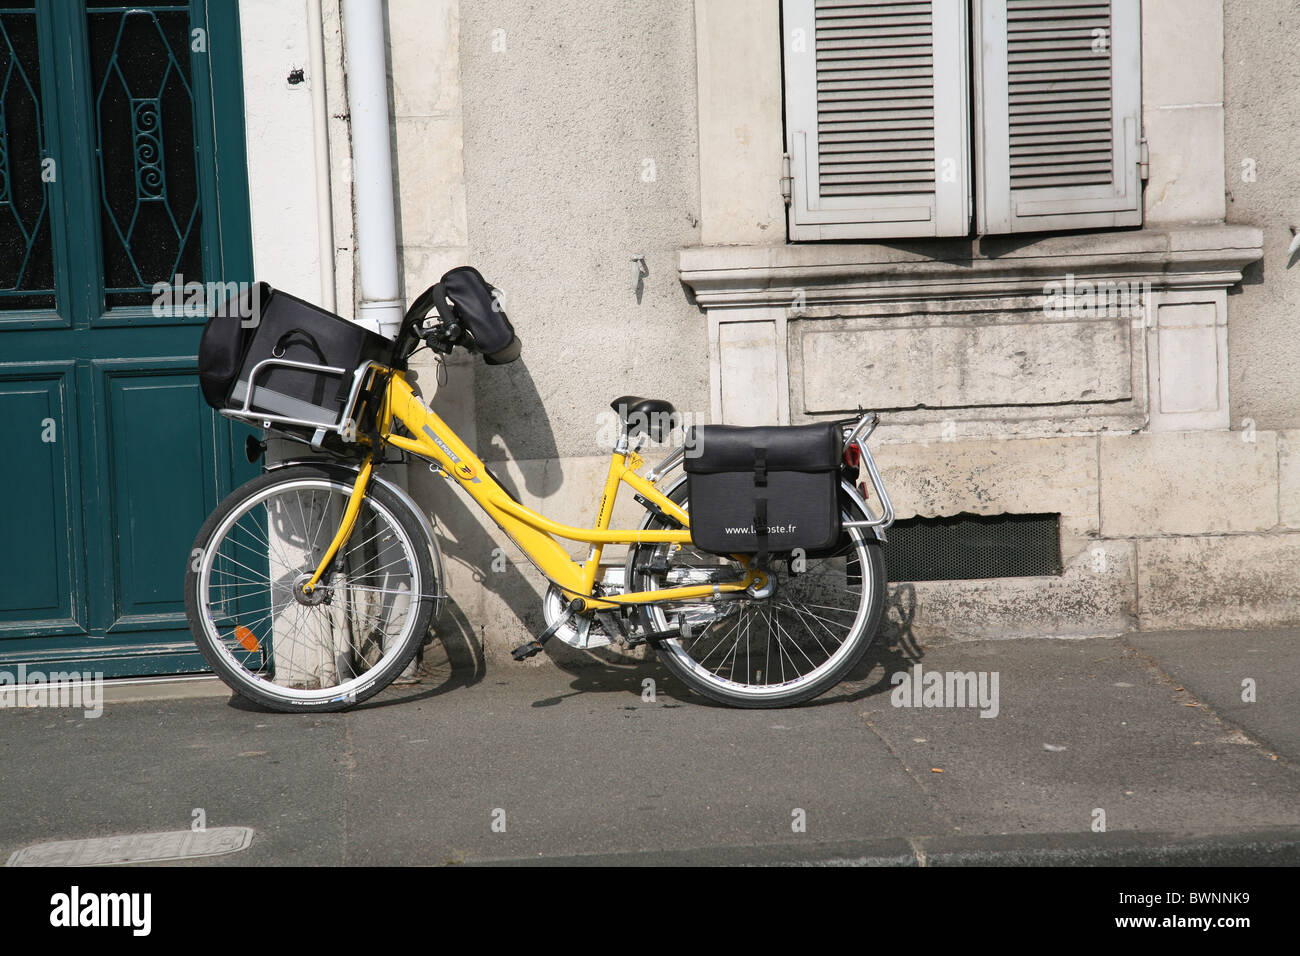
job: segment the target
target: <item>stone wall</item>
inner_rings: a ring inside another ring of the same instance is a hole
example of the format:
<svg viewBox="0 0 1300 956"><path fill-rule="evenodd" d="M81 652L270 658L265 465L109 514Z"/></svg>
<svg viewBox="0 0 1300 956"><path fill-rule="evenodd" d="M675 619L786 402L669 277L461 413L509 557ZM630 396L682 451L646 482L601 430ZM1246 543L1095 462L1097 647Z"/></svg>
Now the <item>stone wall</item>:
<svg viewBox="0 0 1300 956"><path fill-rule="evenodd" d="M1247 418L1258 429L1300 428L1300 336L1297 332L1297 306L1300 302L1300 264L1286 252L1300 221L1300 164L1296 160L1295 120L1300 113L1300 74L1273 62L1275 53L1285 62L1300 41L1300 23L1295 4L1284 0L1224 0L1225 163L1228 222L1250 223L1264 230L1263 259L1248 271L1232 302L1228 331L1230 387L1233 428L1242 428Z"/></svg>
<svg viewBox="0 0 1300 956"><path fill-rule="evenodd" d="M731 0L702 0L698 5L701 119L718 127L701 135L701 165L737 168L741 177L702 177L703 244L682 250L680 267L710 323L712 409L721 420L744 424L842 416L859 404L884 410L876 455L900 516L1059 512L1064 573L1060 577L904 584L893 587L892 627L927 637L1078 635L1148 628L1285 624L1300 621L1300 571L1286 561L1296 545L1297 490L1286 431L1295 425L1300 338L1284 330L1296 298L1284 254L1297 214L1287 129L1296 110L1294 77L1273 78L1270 58L1257 55L1263 37L1288 38L1298 28L1284 4L1201 0L1142 0L1143 113L1150 158L1141 231L877 244L793 244L761 225L773 177L719 131L745 128L771 139L781 134L770 65L781 58L779 33L757 16L741 23ZM1058 315L1045 308L1053 288L1074 280L1141 288L1138 309ZM1241 156L1254 156L1264 172L1243 186ZM712 67L723 60L751 65L747 72Z"/></svg>
<svg viewBox="0 0 1300 956"><path fill-rule="evenodd" d="M688 0L521 3L514 0L390 0L396 167L406 293L411 299L455 264L474 264L503 294L503 303L525 347L520 362L497 368L458 354L440 372L423 352L414 373L423 395L522 501L555 519L579 526L592 523L612 445L609 403L624 394L666 398L697 422L708 418L706 326L676 274L677 248L697 242L700 234L693 4ZM544 627L539 609L546 582L470 500L421 467L410 469L409 487L437 519L453 604L446 626L464 632L497 658ZM614 522L635 523L637 510L627 492ZM586 545L573 544L574 556L585 556Z"/></svg>
<svg viewBox="0 0 1300 956"><path fill-rule="evenodd" d="M1150 157L1143 229L1125 232L864 245L787 243L780 187L782 140L781 39L776 0L655 0L649 3L390 0L394 136L406 294L412 298L450 266L472 261L499 287L525 346L522 362L498 369L458 357L438 373L426 359L414 370L422 392L524 502L571 523L589 522L607 462L605 405L625 392L671 399L693 419L753 424L838 417L861 401L886 411L874 444L899 516L1059 512L1064 573L1060 577L904 584L892 588L891 627L923 638L1094 634L1139 629L1300 623L1300 389L1300 339L1289 330L1298 290L1286 247L1300 222L1289 120L1300 110L1300 85L1257 50L1266 42L1288 50L1300 25L1282 0L1143 0L1143 107ZM416 469L409 484L437 518L454 603L442 633L481 642L493 659L541 628L542 576L444 480ZM1070 277L1141 285L1136 312L1053 317L1043 310L1050 284ZM345 139L333 128L336 202L347 175ZM337 225L341 291L350 267L350 230ZM328 42L338 42L333 0L326 3ZM615 523L636 519L627 500Z"/></svg>

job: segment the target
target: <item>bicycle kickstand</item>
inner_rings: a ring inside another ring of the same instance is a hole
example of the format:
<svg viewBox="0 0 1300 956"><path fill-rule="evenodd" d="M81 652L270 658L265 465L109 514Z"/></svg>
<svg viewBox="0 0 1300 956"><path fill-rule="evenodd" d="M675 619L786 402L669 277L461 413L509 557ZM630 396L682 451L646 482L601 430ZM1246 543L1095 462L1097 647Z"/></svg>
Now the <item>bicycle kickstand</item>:
<svg viewBox="0 0 1300 956"><path fill-rule="evenodd" d="M585 606L581 598L574 598L567 607L564 613L535 639L516 648L512 652L512 657L517 661L522 661L541 652L545 643L580 610Z"/></svg>

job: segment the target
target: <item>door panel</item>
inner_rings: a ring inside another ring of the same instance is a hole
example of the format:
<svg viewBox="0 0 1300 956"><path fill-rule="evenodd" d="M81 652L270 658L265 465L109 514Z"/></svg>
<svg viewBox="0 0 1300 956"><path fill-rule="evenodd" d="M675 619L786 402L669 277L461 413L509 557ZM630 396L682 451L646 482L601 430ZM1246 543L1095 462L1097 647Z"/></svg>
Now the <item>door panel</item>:
<svg viewBox="0 0 1300 956"><path fill-rule="evenodd" d="M11 467L18 502L0 525L4 565L23 564L0 578L0 669L22 662L69 662L113 674L181 672L203 668L184 620L182 584L189 546L207 514L232 487L257 471L232 451L246 434L203 404L197 382L197 350L204 318L156 306L159 283L251 281L251 258L236 4L225 0L175 0L127 5L114 0L0 0L0 440L22 460ZM32 418L54 420L60 441L44 444Z"/></svg>
<svg viewBox="0 0 1300 956"><path fill-rule="evenodd" d="M5 2L0 17L0 329L68 325L69 320L54 313L56 267L53 222L58 210L52 208L48 161L53 143L45 121L47 95L40 43L44 31L38 30L38 13L34 1L20 2Z"/></svg>
<svg viewBox="0 0 1300 956"><path fill-rule="evenodd" d="M34 369L24 369L25 378L0 378L0 448L5 449L5 470L8 504L0 510L0 553L4 554L5 587L0 592L0 637L27 636L36 621L78 634L83 630L73 619L80 606L74 599L78 577L73 556L80 554L80 509L69 493L79 487L74 472L77 429L71 413L73 363L44 366L40 377Z"/></svg>
<svg viewBox="0 0 1300 956"><path fill-rule="evenodd" d="M178 586L196 530L217 503L209 477L216 473L212 410L204 403L192 369L165 374L165 364L130 369L112 368L100 373L106 396L107 416L103 424L108 458L103 471L110 476L107 488L108 550L115 573L112 600L114 618L109 631L184 627L184 602ZM160 461L155 450L160 447L170 450L166 461Z"/></svg>
<svg viewBox="0 0 1300 956"><path fill-rule="evenodd" d="M94 124L100 186L99 211L104 304L109 309L125 306L150 306L156 297L153 284L180 275L186 280L203 281L202 228L196 143L196 114L191 65L191 13L186 3L156 4L125 7L107 0L92 0L87 15L90 58L90 88L94 101Z"/></svg>

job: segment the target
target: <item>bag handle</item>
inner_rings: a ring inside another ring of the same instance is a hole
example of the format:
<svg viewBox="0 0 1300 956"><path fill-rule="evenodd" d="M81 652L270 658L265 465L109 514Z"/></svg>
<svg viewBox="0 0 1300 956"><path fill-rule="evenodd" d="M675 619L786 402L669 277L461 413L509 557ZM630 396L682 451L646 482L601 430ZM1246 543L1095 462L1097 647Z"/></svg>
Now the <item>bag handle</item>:
<svg viewBox="0 0 1300 956"><path fill-rule="evenodd" d="M309 332L301 328L294 328L283 333L277 340L271 351L271 355L276 358L281 358L285 353L285 347L288 340L297 334L305 338L313 351L322 364L328 364L323 351L314 336Z"/></svg>

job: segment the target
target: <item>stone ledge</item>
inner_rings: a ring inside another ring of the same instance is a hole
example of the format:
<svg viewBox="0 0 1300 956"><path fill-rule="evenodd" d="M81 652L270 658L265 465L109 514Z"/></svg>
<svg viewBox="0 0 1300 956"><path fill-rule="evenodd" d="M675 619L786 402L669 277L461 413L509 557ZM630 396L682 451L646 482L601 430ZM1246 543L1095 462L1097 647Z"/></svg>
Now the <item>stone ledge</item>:
<svg viewBox="0 0 1300 956"><path fill-rule="evenodd" d="M913 640L974 640L1049 637L1111 636L1136 629L1136 574L1133 542L1093 539L1088 550L1066 560L1063 575L972 580L890 583L882 634L892 639L908 634Z"/></svg>
<svg viewBox="0 0 1300 956"><path fill-rule="evenodd" d="M1198 628L1244 628L1297 625L1300 620L1300 534L1208 536L1136 541L1139 625L1141 630L1168 630Z"/></svg>
<svg viewBox="0 0 1300 956"><path fill-rule="evenodd" d="M964 513L986 515L1060 512L1064 538L1090 538L1099 534L1098 464L1095 437L1047 439L1007 440L968 440L936 443L882 444L876 449L876 458L898 518L949 516ZM1063 556L1068 560L1082 548L1082 541L1072 545L1063 540Z"/></svg>
<svg viewBox="0 0 1300 956"><path fill-rule="evenodd" d="M1183 431L1100 437L1101 534L1111 538L1261 532L1274 528L1278 523L1276 432L1257 432L1254 441L1242 441L1243 433L1222 431Z"/></svg>
<svg viewBox="0 0 1300 956"><path fill-rule="evenodd" d="M1021 292L1042 294L1043 281L1071 273L1092 279L1149 281L1154 288L1225 287L1240 281L1242 268L1262 257L1262 231L1252 226L1206 225L1156 229L1050 236L1033 241L1005 238L895 242L887 244L806 243L764 246L704 246L679 250L679 274L703 308L766 305L789 307L799 289L808 304L942 296L1006 295Z"/></svg>

